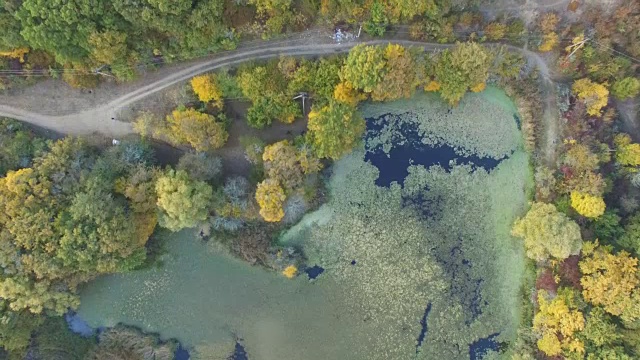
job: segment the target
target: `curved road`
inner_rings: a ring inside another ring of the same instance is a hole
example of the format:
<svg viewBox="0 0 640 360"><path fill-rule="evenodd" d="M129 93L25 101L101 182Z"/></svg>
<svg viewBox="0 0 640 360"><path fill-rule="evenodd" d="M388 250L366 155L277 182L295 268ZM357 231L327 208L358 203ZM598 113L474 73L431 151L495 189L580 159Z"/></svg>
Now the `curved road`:
<svg viewBox="0 0 640 360"><path fill-rule="evenodd" d="M98 132L105 135L117 137L134 132L131 124L115 120L120 111L133 103L160 91L174 84L187 80L196 75L223 67L257 59L267 59L282 56L316 56L347 52L353 47L359 44L371 45L393 43L409 46L421 47L427 50L435 50L449 48L456 45L428 43L394 38L377 40L353 41L346 43L320 43L331 39L324 37L315 39L315 44L273 46L279 41L264 42L252 48L247 48L234 51L230 54L200 61L195 65L177 71L149 84L140 87L105 104L73 114L60 116L40 114L0 103L0 115L20 120L64 134L80 135ZM545 109L544 120L545 126L544 157L549 163L555 158L554 152L557 133L557 111L555 107L555 85L551 79L550 72L543 58L537 53L517 47L506 45L509 50L519 52L536 65L543 77L543 92L545 96ZM497 46L497 44L486 44L490 46Z"/></svg>

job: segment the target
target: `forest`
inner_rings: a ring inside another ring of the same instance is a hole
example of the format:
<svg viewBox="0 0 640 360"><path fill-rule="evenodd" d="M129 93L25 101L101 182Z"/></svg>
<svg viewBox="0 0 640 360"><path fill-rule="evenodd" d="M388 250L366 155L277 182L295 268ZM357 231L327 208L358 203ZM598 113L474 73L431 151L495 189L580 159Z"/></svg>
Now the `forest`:
<svg viewBox="0 0 640 360"><path fill-rule="evenodd" d="M132 124L137 134L112 147L94 137L48 138L12 119L0 120L0 345L10 359L35 358L123 359L153 352L157 359L171 359L178 345L121 325L86 339L69 332L61 316L80 305L79 288L102 275L129 272L154 266L162 247L157 234L193 229L201 238L219 242L232 256L293 279L307 266L304 251L277 244L278 236L327 201L327 168L360 146L367 127L360 104L412 98L417 92L435 92L449 107L456 107L467 93L481 93L490 84L504 89L517 105L524 146L531 156L535 185L529 210L512 225L513 242L524 247L530 276L521 286L523 312L518 337L504 349L504 355L516 359L631 359L640 357L640 132L624 120L620 105L636 100L640 90L638 75L640 4L635 0L613 8L584 8L577 21L554 12L540 13L531 24L507 15L485 20L479 11L465 10L454 0L404 1L164 1L113 2L8 0L0 8L0 18L6 30L0 37L0 67L3 90L34 84L44 73L79 88L95 88L107 73L119 82L131 81L151 68L234 48L248 38L269 38L311 27L341 23L360 24L369 37L382 36L399 23L408 25L408 36L415 41L453 44L448 50L432 51L390 43L384 46L356 45L345 55L310 58L282 57L266 62L249 62L232 69L198 75L187 84L195 100L181 104L166 114L142 110ZM229 99L239 98L249 104L244 119L252 129L266 130L276 122L289 124L306 119L306 132L271 144L251 136L238 139L252 170L245 176L227 174L218 153L230 139ZM543 76L523 53L508 47L526 44L544 58L558 84L552 105L558 108L556 143L545 133ZM171 165L157 158L153 147L163 142L186 151ZM301 93L309 94L312 104L309 111L292 98Z"/></svg>

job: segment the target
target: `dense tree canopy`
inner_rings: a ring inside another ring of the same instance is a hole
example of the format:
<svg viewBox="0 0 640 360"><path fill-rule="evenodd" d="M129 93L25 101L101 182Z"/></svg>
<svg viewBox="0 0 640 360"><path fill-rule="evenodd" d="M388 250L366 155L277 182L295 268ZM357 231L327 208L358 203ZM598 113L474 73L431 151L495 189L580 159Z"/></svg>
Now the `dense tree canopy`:
<svg viewBox="0 0 640 360"><path fill-rule="evenodd" d="M221 110L223 106L222 92L215 76L213 75L203 75L192 78L190 82L193 90L198 97L200 101L207 103L211 102Z"/></svg>
<svg viewBox="0 0 640 360"><path fill-rule="evenodd" d="M228 134L225 128L223 121L218 121L214 116L191 109L179 109L173 111L167 118L168 127L167 131L167 135L174 144L186 144L190 145L197 151L207 151L219 148L223 146L227 140ZM224 119L222 114L217 117Z"/></svg>
<svg viewBox="0 0 640 360"><path fill-rule="evenodd" d="M590 243L583 248L584 259L580 263L580 269L583 275L580 281L583 288L583 295L586 300L595 305L602 306L606 312L619 317L626 321L633 321L640 318L640 277L638 271L638 259L631 257L627 252L622 251L617 254L611 253L611 249L597 244Z"/></svg>
<svg viewBox="0 0 640 360"><path fill-rule="evenodd" d="M110 156L100 157L81 140L69 138L52 143L50 150L34 160L32 167L9 172L0 182L0 207L2 211L0 218L1 265L3 270L0 286L0 296L7 301L9 308L14 311L28 310L35 313L50 310L60 313L79 305L75 291L78 284L97 274L129 270L140 264L147 254L143 247L150 233L137 232L134 218L127 215L127 200L113 192L113 182L117 176L128 174L127 164L123 163L124 152Z"/></svg>
<svg viewBox="0 0 640 360"><path fill-rule="evenodd" d="M319 157L324 158L338 159L343 155L349 152L360 138L365 130L365 123L363 118L351 107L334 101L321 109L312 111L309 115L308 132L308 138L310 143Z"/></svg>
<svg viewBox="0 0 640 360"><path fill-rule="evenodd" d="M584 353L584 344L576 335L584 328L585 324L584 316L578 308L576 295L570 289L562 289L555 298L548 300L549 294L543 290L538 293L538 303L540 308L533 321L533 326L535 331L539 332L541 336L537 343L539 348L547 355L552 356L560 355L564 351L568 353L576 353L580 354Z"/></svg>
<svg viewBox="0 0 640 360"><path fill-rule="evenodd" d="M601 109L607 105L609 92L604 85L594 82L589 79L580 79L575 82L572 88L573 92L577 98L584 102L587 107L587 114L594 116L601 116Z"/></svg>
<svg viewBox="0 0 640 360"><path fill-rule="evenodd" d="M184 228L195 227L198 223L206 220L208 216L213 194L212 187L204 182L190 179L188 175L185 171L168 170L166 173L158 178L155 189L158 197L157 204L160 210L159 223L162 226L173 231L178 231Z"/></svg>
<svg viewBox="0 0 640 360"><path fill-rule="evenodd" d="M439 90L442 97L452 105L456 105L469 89L476 89L481 91L484 87L489 75L489 68L493 59L486 48L476 43L460 43L452 50L445 50L441 55L435 66L435 80L440 86Z"/></svg>
<svg viewBox="0 0 640 360"><path fill-rule="evenodd" d="M268 179L258 184L255 197L260 207L260 214L266 222L279 222L284 216L284 211L283 207L286 196L283 189L276 179Z"/></svg>
<svg viewBox="0 0 640 360"><path fill-rule="evenodd" d="M564 259L571 255L579 254L582 244L580 230L577 224L556 209L554 205L536 202L522 219L517 220L513 225L512 234L518 237L524 238L525 246L528 257L539 262L548 259L550 256L559 259Z"/></svg>

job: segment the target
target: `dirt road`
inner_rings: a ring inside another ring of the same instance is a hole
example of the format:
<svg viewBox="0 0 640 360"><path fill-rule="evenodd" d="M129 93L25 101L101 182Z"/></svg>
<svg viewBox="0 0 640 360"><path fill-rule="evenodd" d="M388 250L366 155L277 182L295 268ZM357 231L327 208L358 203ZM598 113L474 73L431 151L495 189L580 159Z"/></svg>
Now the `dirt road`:
<svg viewBox="0 0 640 360"><path fill-rule="evenodd" d="M407 40L403 38L393 38L355 41L338 44L332 42L328 35L315 34L301 37L302 44L289 41L282 45L282 40L260 42L253 46L242 48L234 51L198 61L193 65L171 72L170 70L158 80L142 85L103 104L99 104L71 114L44 114L7 105L7 98L0 101L0 116L10 117L61 133L77 135L97 132L108 136L119 137L133 132L131 124L118 120L119 113L130 105L142 99L165 89L170 86L202 73L252 60L267 59L282 56L319 56L346 52L357 44L371 45L393 43L409 46L421 47L428 51L450 48L453 44L438 44ZM538 68L543 78L543 90L546 95L544 120L545 124L545 140L547 144L544 156L550 163L555 157L554 152L557 133L557 117L555 107L555 87L544 59L539 55L531 51L512 46L507 46L508 50L520 52Z"/></svg>

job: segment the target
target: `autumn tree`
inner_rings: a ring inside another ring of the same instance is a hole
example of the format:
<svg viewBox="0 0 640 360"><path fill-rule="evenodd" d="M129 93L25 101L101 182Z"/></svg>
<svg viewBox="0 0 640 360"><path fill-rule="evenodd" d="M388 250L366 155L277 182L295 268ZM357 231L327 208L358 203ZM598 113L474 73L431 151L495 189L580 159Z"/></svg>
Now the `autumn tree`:
<svg viewBox="0 0 640 360"><path fill-rule="evenodd" d="M570 196L571 202L571 206L581 215L590 218L596 218L604 214L606 207L605 203L602 197L596 196L586 193L582 193L577 191L573 191Z"/></svg>
<svg viewBox="0 0 640 360"><path fill-rule="evenodd" d="M252 104L247 113L247 120L250 125L257 128L261 128L270 124L275 119L285 123L292 123L297 117L301 115L301 110L299 104L292 100L293 94L288 91L287 80L283 74L278 68L278 63L270 63L266 66L260 66L241 70L238 76L238 84L244 96L250 99Z"/></svg>
<svg viewBox="0 0 640 360"><path fill-rule="evenodd" d="M347 82L355 89L368 93L372 92L383 80L387 70L385 56L383 48L375 46L358 45L351 49L340 71L340 78L343 82Z"/></svg>
<svg viewBox="0 0 640 360"><path fill-rule="evenodd" d="M297 161L296 148L290 144L286 139L279 142L266 146L263 153L263 161L265 170L268 178L276 180L287 189L292 189L300 185L303 179L303 173L302 169Z"/></svg>
<svg viewBox="0 0 640 360"><path fill-rule="evenodd" d="M610 247L600 246L596 243L587 243L583 248L583 258L580 262L580 269L583 275L581 282L584 299L596 306L602 306L605 311L620 318L625 321L633 321L640 318L640 279L637 267L638 259L631 257L625 250L613 255Z"/></svg>
<svg viewBox="0 0 640 360"><path fill-rule="evenodd" d="M559 259L564 259L571 255L578 254L582 245L582 241L579 226L565 215L557 210L555 205L535 202L524 217L515 221L511 232L513 236L519 237L524 239L527 256L532 259L538 261L542 261L547 260L550 256Z"/></svg>
<svg viewBox="0 0 640 360"><path fill-rule="evenodd" d="M98 274L130 270L141 264L147 254L144 248L149 233L137 232L135 218L129 215L130 202L113 192L115 179L129 171L130 165L116 163L127 159L126 153L114 153L112 157L100 157L83 141L71 138L52 143L48 151L35 159L31 167L9 172L0 181L0 260L4 273L0 283L0 298L4 299L12 311L29 311L33 313L48 311L60 314L78 306L79 300L75 290L79 284Z"/></svg>
<svg viewBox="0 0 640 360"><path fill-rule="evenodd" d="M541 16L539 24L540 29L543 34L543 39L538 49L539 51L546 52L553 50L557 46L559 42L559 37L556 32L557 26L560 20L558 16L554 13L546 13Z"/></svg>
<svg viewBox="0 0 640 360"><path fill-rule="evenodd" d="M207 103L212 102L217 108L222 109L223 105L223 94L215 76L216 75L211 74L209 75L203 75L197 76L191 79L190 83L194 92L198 97L200 101Z"/></svg>
<svg viewBox="0 0 640 360"><path fill-rule="evenodd" d="M489 24L484 28L484 33L487 38L492 41L500 40L504 38L506 34L507 30L507 25L497 22L493 22Z"/></svg>
<svg viewBox="0 0 640 360"><path fill-rule="evenodd" d="M634 77L626 77L622 79L614 82L611 88L611 92L613 96L620 100L624 100L636 97L640 92L640 80Z"/></svg>
<svg viewBox="0 0 640 360"><path fill-rule="evenodd" d="M178 231L184 228L195 227L198 223L207 219L209 212L209 208L213 194L211 186L202 181L190 179L188 175L185 171L180 171L169 170L163 175L159 177L156 183L155 188L158 197L157 204L160 211L159 220L160 225L172 231Z"/></svg>
<svg viewBox="0 0 640 360"><path fill-rule="evenodd" d="M168 136L175 145L188 144L193 147L196 151L208 151L222 147L228 138L228 134L225 128L223 121L218 121L214 116L191 109L177 109L167 116L168 128ZM218 116L223 119L222 115Z"/></svg>
<svg viewBox="0 0 640 360"><path fill-rule="evenodd" d="M259 212L265 221L272 222L279 222L284 216L284 212L283 207L286 197L284 190L280 185L276 179L268 179L258 184L255 196L255 198L261 208Z"/></svg>
<svg viewBox="0 0 640 360"><path fill-rule="evenodd" d="M359 91L355 90L351 84L347 82L342 82L335 86L334 95L334 99L339 102L346 104L352 107L355 107L361 101L366 99L366 95L358 92Z"/></svg>
<svg viewBox="0 0 640 360"><path fill-rule="evenodd" d="M411 97L415 91L416 85L416 66L410 50L400 45L390 44L384 49L385 67L386 71L381 81L373 90L371 94L372 99L376 101L386 101Z"/></svg>
<svg viewBox="0 0 640 360"><path fill-rule="evenodd" d="M326 106L320 109L313 110L309 115L308 130L307 136L309 144L313 147L318 157L336 159L349 152L361 137L365 129L365 121L353 108L347 105L332 101Z"/></svg>
<svg viewBox="0 0 640 360"><path fill-rule="evenodd" d="M445 50L440 56L435 67L435 80L440 86L440 93L442 97L452 105L456 105L469 89L482 90L489 74L488 72L491 64L491 57L488 51L482 46L475 43L470 42L468 43L458 43L453 50Z"/></svg>
<svg viewBox="0 0 640 360"><path fill-rule="evenodd" d="M640 166L640 144L636 143L632 143L631 137L627 134L622 133L615 135L614 141L616 153L615 155L616 163L620 165L624 168L634 173L636 167Z"/></svg>
<svg viewBox="0 0 640 360"><path fill-rule="evenodd" d="M575 293L569 289L560 289L556 297L552 298L545 290L538 291L538 298L539 312L534 316L533 325L534 330L540 334L540 338L537 343L539 349L549 356L555 356L563 354L575 353L580 354L585 353L584 344L577 336L580 331L584 329L585 322L583 313L579 310Z"/></svg>
<svg viewBox="0 0 640 360"><path fill-rule="evenodd" d="M607 105L609 92L604 85L593 82L589 78L584 78L574 82L572 89L575 96L587 106L587 113L592 116L601 116L601 109Z"/></svg>

